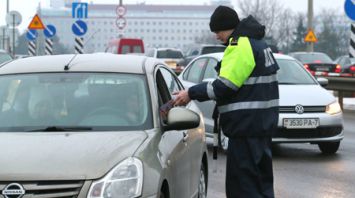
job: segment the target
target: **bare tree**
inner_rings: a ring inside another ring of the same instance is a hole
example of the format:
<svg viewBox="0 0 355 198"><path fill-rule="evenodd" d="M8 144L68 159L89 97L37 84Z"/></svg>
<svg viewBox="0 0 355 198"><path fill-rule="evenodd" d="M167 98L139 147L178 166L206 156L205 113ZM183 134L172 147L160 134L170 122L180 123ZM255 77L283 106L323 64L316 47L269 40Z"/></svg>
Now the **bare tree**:
<svg viewBox="0 0 355 198"><path fill-rule="evenodd" d="M283 50L285 54L290 52L291 43L292 44L295 38L295 30L297 26L297 22L295 19L296 17L294 13L289 9L284 9L280 14L280 20L276 24L275 30L277 30L275 37L278 38L278 44L277 42L278 47Z"/></svg>
<svg viewBox="0 0 355 198"><path fill-rule="evenodd" d="M284 10L283 4L282 4L276 0L239 0L239 6L241 13L239 13L243 16L253 15L261 24L265 25L266 29L266 35L269 37L275 37L274 33L278 31L274 28L279 24L277 24L280 20Z"/></svg>

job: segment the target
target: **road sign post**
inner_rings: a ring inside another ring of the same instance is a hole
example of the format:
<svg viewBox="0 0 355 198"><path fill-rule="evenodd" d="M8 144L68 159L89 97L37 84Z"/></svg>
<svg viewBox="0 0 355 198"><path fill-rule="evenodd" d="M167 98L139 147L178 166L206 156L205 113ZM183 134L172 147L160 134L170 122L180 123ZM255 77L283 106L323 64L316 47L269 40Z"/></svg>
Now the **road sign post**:
<svg viewBox="0 0 355 198"><path fill-rule="evenodd" d="M38 36L38 34L36 30L34 29L29 29L26 34L26 38L29 40L28 47L28 54L31 56L36 56L36 39Z"/></svg>
<svg viewBox="0 0 355 198"><path fill-rule="evenodd" d="M349 50L349 56L351 57L355 57L355 0L346 0L345 3L344 8L345 12L350 19L352 20L351 29L350 43Z"/></svg>
<svg viewBox="0 0 355 198"><path fill-rule="evenodd" d="M88 18L88 4L86 3L78 3L74 2L73 4L72 2L72 18L77 19L80 19L75 21L72 26L72 32L76 35L75 40L75 46L74 44L75 53L83 54L84 52L84 40L83 36L85 35L88 30L87 24L82 20L79 20L82 19Z"/></svg>
<svg viewBox="0 0 355 198"><path fill-rule="evenodd" d="M6 19L7 25L11 27L12 25L12 51L11 49L13 57L15 56L15 31L17 26L21 24L22 20L22 18L21 14L17 11L11 11L6 15Z"/></svg>
<svg viewBox="0 0 355 198"><path fill-rule="evenodd" d="M46 37L45 42L45 54L48 55L52 55L53 53L53 42L51 38L55 36L56 32L56 29L54 25L49 25L51 24L47 25L46 26L43 33L44 33L45 37Z"/></svg>

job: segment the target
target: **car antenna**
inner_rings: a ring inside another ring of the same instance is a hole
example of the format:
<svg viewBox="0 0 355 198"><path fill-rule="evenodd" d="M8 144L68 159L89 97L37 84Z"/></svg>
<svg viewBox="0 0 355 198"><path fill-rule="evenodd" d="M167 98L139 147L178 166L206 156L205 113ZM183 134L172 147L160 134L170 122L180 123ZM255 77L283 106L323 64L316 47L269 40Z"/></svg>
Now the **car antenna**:
<svg viewBox="0 0 355 198"><path fill-rule="evenodd" d="M69 70L70 66L70 64L75 58L78 54L78 52L76 52L70 60L64 67L64 70L67 71ZM99 29L95 31L87 40L83 45L84 46L88 43L99 30Z"/></svg>

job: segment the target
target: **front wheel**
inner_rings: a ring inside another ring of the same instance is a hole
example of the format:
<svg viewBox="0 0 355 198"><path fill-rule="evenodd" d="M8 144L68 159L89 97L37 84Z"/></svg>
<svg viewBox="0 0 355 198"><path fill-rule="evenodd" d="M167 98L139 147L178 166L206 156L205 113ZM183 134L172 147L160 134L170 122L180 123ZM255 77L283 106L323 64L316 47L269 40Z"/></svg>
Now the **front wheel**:
<svg viewBox="0 0 355 198"><path fill-rule="evenodd" d="M318 143L318 146L322 153L325 154L332 154L336 153L340 145L340 141L338 142L322 142Z"/></svg>
<svg viewBox="0 0 355 198"><path fill-rule="evenodd" d="M207 178L206 169L203 163L201 164L200 175L198 189L198 198L206 198L207 196Z"/></svg>

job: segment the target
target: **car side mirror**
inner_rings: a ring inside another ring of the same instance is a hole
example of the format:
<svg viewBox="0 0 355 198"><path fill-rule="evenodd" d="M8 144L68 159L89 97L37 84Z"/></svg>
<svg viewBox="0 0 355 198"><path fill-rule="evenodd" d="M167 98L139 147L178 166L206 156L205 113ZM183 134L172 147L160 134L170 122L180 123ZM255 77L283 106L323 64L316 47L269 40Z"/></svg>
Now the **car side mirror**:
<svg viewBox="0 0 355 198"><path fill-rule="evenodd" d="M318 83L323 87L327 86L329 81L328 80L328 79L320 77L318 78L317 79Z"/></svg>
<svg viewBox="0 0 355 198"><path fill-rule="evenodd" d="M181 107L175 107L169 110L167 117L167 123L164 127L165 130L183 130L195 128L199 126L200 124L200 116L196 113L188 109Z"/></svg>

